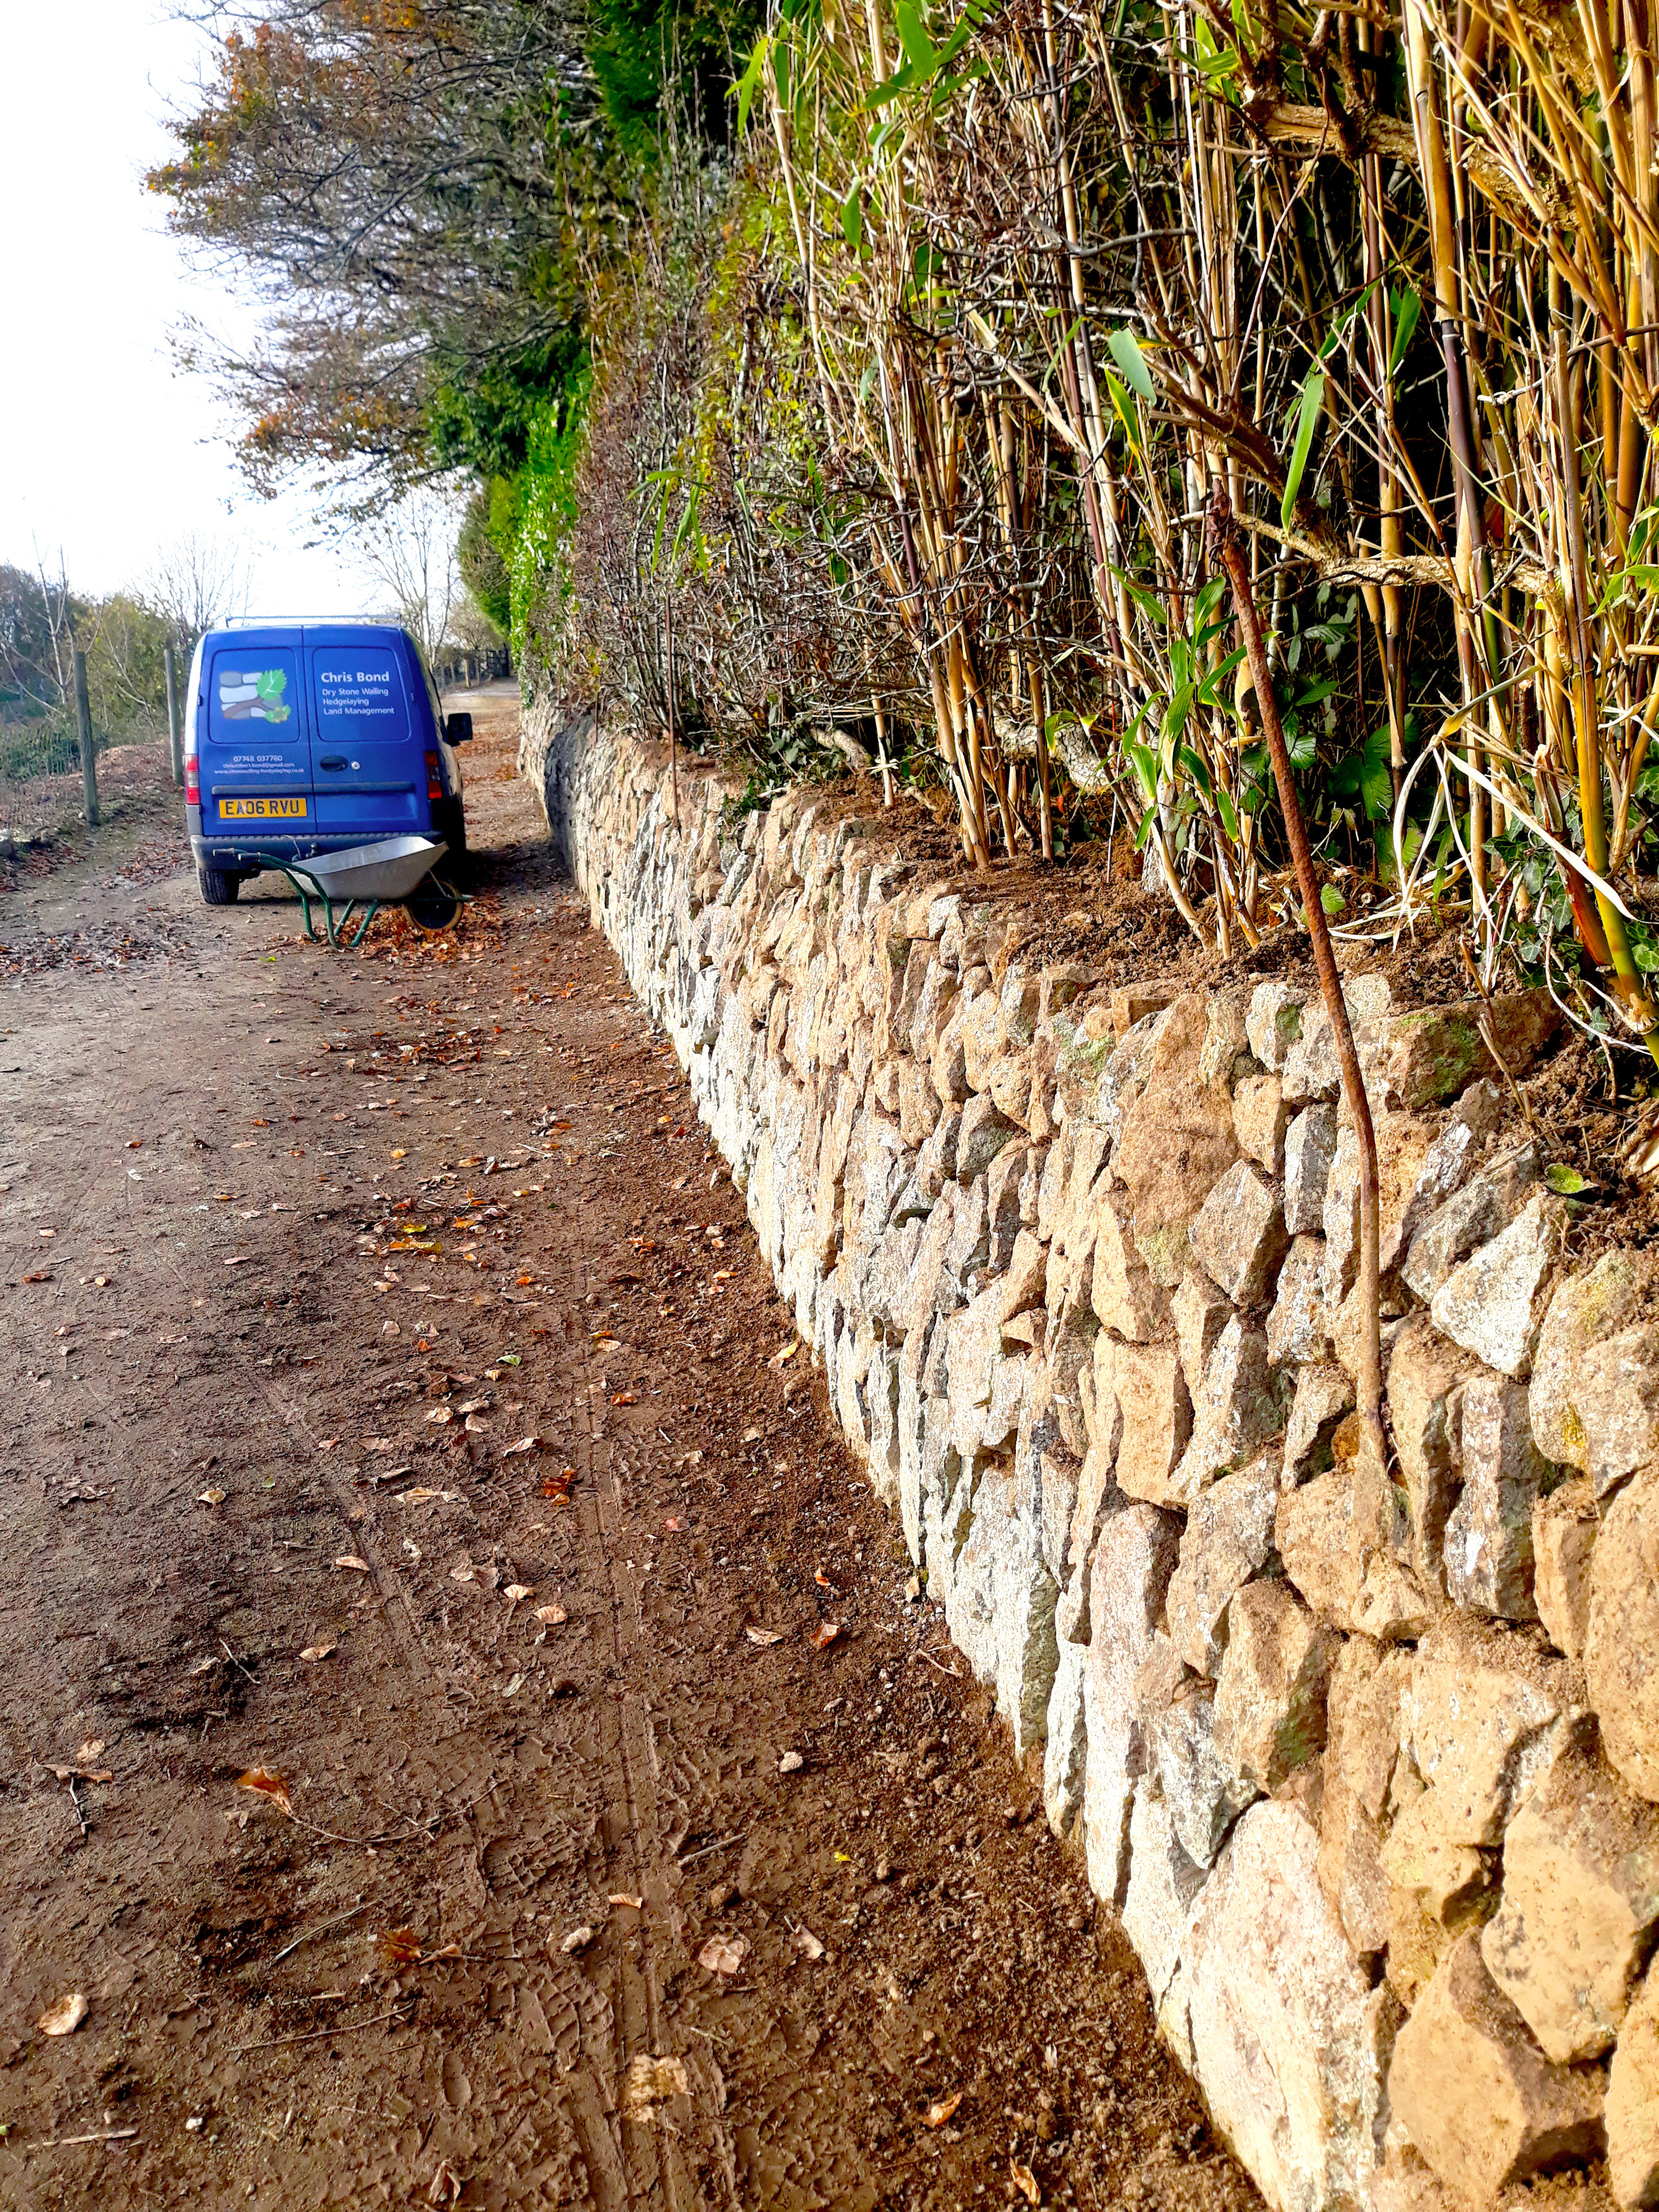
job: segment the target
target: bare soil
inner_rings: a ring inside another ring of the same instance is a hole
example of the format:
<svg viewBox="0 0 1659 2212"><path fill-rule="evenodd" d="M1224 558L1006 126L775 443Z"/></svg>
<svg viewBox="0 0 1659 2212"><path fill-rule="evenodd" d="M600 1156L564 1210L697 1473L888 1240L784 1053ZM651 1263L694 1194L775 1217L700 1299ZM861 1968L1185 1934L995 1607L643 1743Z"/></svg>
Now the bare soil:
<svg viewBox="0 0 1659 2212"><path fill-rule="evenodd" d="M1043 1824L1036 1789L911 1579L897 1534L847 1457L670 1052L563 881L514 765L514 708L483 696L468 793L476 896L455 939L431 942L385 916L357 955L306 945L285 890L204 909L161 793L0 900L0 1384L7 1409L0 1449L0 2203L21 2208L175 2203L936 2207L1021 2203L1228 2211L1258 2201L1158 2047L1134 1957ZM85 2018L58 2037L36 2025L71 1996Z"/></svg>

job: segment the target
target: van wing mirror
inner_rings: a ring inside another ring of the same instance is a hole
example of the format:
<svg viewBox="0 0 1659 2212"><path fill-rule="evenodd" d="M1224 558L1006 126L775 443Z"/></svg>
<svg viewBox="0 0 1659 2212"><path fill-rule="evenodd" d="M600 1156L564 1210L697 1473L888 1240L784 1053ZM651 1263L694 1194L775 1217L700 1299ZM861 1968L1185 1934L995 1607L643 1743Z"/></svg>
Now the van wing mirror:
<svg viewBox="0 0 1659 2212"><path fill-rule="evenodd" d="M447 742L452 745L471 742L473 737L472 719L470 712L460 711L449 714L446 720L445 732Z"/></svg>

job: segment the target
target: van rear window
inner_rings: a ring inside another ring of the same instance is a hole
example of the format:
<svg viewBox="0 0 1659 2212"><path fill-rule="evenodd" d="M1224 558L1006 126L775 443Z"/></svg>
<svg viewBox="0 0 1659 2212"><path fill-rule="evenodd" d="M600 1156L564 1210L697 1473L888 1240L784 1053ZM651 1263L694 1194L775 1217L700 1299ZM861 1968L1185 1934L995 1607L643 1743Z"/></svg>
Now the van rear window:
<svg viewBox="0 0 1659 2212"><path fill-rule="evenodd" d="M401 673L395 655L386 651L331 648L317 651L313 665L319 738L325 743L350 743L394 740L404 736L410 725Z"/></svg>
<svg viewBox="0 0 1659 2212"><path fill-rule="evenodd" d="M227 721L254 720L278 724L288 721L292 715L288 666L241 662L230 663L221 658L216 667L219 718Z"/></svg>

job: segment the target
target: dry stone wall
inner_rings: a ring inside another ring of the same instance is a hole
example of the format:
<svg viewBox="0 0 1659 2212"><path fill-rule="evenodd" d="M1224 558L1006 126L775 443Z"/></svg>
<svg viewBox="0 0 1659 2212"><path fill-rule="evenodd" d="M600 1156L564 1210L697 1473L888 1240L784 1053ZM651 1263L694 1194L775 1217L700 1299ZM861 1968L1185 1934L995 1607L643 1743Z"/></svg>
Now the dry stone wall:
<svg viewBox="0 0 1659 2212"><path fill-rule="evenodd" d="M631 981L668 1030L846 1434L1042 1788L1051 1827L1073 1844L1144 1961L1162 2031L1269 2202L1285 2212L1491 2203L1531 2173L1602 2157L1618 2203L1659 2203L1659 1259L1621 1250L1577 1265L1571 1215L1534 1141L1515 1141L1480 1023L1469 1009L1397 1007L1377 975L1346 982L1382 1156L1387 1416L1398 1479L1368 1480L1349 1447L1357 1331L1358 1163L1323 1009L1279 981L1185 994L1024 958L1018 913L945 887L872 835L846 797L793 793L744 817L718 781L681 767L676 821L666 760L621 733L547 715L526 741L553 830ZM1497 1003L1486 1024L1516 1073L1548 1042L1554 1010L1528 995Z"/></svg>

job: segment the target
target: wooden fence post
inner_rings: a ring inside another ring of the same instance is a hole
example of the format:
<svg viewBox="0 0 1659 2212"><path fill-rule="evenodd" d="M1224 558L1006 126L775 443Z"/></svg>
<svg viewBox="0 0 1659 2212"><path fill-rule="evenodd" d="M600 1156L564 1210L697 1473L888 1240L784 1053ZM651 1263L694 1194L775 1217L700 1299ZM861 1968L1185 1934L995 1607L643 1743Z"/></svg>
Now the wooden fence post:
<svg viewBox="0 0 1659 2212"><path fill-rule="evenodd" d="M74 673L79 741L85 796L85 818L89 826L98 826L100 819L94 755L85 653L78 648L74 653Z"/></svg>
<svg viewBox="0 0 1659 2212"><path fill-rule="evenodd" d="M177 690L175 652L170 644L164 650L165 685L169 739L169 756L172 781L176 788L183 783L182 734Z"/></svg>

